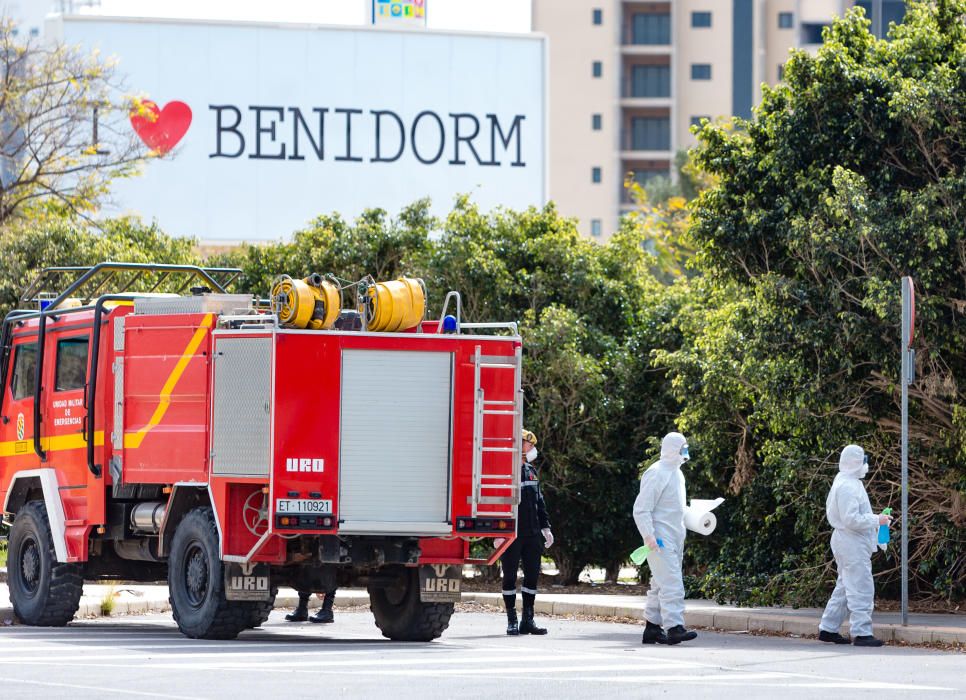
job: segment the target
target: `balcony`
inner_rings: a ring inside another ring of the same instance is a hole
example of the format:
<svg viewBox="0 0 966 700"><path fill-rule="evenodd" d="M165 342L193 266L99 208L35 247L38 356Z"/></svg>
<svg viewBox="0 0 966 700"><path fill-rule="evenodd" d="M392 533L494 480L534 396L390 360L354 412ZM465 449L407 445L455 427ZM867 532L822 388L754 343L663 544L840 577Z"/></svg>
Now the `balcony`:
<svg viewBox="0 0 966 700"><path fill-rule="evenodd" d="M645 160L637 158L622 161L622 171L625 176L629 173L633 173L633 179L639 184L646 189L649 182L656 178L664 178L669 179L671 175L671 159L666 157L662 159ZM635 203L631 197L629 192L622 184L620 199L622 213L633 210Z"/></svg>
<svg viewBox="0 0 966 700"><path fill-rule="evenodd" d="M660 108L669 109L672 105L672 82L670 58L666 56L631 58L626 56L622 62L621 106L627 108Z"/></svg>
<svg viewBox="0 0 966 700"><path fill-rule="evenodd" d="M671 111L667 108L628 109L622 116L620 154L622 159L636 162L647 161L664 161L672 158L671 127Z"/></svg>
<svg viewBox="0 0 966 700"><path fill-rule="evenodd" d="M625 3L622 30L622 50L627 52L652 53L667 53L672 43L671 20L671 3L638 3Z"/></svg>
<svg viewBox="0 0 966 700"><path fill-rule="evenodd" d="M669 97L622 97L620 100L620 106L625 109L670 109L673 105L673 98Z"/></svg>
<svg viewBox="0 0 966 700"><path fill-rule="evenodd" d="M622 150L619 154L622 160L636 160L640 159L647 160L666 160L672 158L674 154L670 149L666 150Z"/></svg>
<svg viewBox="0 0 966 700"><path fill-rule="evenodd" d="M842 4L841 0L799 0L799 20L801 23L822 24L830 24L833 18L842 14Z"/></svg>
<svg viewBox="0 0 966 700"><path fill-rule="evenodd" d="M670 57L672 49L672 45L653 45L631 44L622 44L621 49L622 56L653 56Z"/></svg>

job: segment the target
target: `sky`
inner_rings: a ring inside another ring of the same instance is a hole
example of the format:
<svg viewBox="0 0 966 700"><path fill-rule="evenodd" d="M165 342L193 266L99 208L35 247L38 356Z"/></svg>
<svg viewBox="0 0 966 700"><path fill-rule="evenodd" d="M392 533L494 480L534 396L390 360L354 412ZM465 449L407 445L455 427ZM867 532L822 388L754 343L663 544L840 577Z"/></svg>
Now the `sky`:
<svg viewBox="0 0 966 700"><path fill-rule="evenodd" d="M196 19L225 19L250 21L361 25L368 24L371 11L371 0L101 0L97 13L108 15L191 18ZM531 0L427 0L427 27L435 29L521 33L531 30Z"/></svg>

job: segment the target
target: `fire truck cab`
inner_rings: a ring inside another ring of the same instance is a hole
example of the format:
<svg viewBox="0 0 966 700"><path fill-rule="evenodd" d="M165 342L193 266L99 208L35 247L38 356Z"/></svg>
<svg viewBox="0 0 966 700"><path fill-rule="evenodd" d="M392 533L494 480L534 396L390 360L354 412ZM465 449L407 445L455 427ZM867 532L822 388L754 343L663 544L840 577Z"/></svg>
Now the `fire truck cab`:
<svg viewBox="0 0 966 700"><path fill-rule="evenodd" d="M278 278L268 303L226 290L238 269L106 262L89 268L46 268L24 293L20 306L3 320L0 351L0 496L9 533L8 582L15 613L26 625L65 625L78 609L84 580L113 579L168 582L173 615L184 635L197 638L230 638L267 620L280 584L315 593L347 585L366 585L377 627L391 640L431 640L442 634L458 601L463 564L494 562L514 537L520 478L522 409L520 339L515 323L466 323L461 317L459 294L450 291L438 319L427 320L425 290L418 280L338 282L334 277ZM507 539L485 559L471 559L470 541L498 537Z"/></svg>

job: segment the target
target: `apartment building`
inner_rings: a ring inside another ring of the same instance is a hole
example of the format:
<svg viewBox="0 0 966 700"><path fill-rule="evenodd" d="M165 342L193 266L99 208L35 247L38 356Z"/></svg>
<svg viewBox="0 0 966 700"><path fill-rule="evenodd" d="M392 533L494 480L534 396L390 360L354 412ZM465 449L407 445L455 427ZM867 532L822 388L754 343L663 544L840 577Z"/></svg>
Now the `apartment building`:
<svg viewBox="0 0 966 700"><path fill-rule="evenodd" d="M618 228L620 216L632 207L623 184L628 173L642 184L656 177L673 177L674 154L695 144L690 127L705 118L714 120L735 115L748 118L761 97L761 85L779 83L790 48L816 49L821 42L822 29L852 5L863 6L877 36L886 34L890 22L901 22L906 6L901 0L532 0L533 30L548 34L550 57L550 195L564 215L578 217L581 234L604 241Z"/></svg>

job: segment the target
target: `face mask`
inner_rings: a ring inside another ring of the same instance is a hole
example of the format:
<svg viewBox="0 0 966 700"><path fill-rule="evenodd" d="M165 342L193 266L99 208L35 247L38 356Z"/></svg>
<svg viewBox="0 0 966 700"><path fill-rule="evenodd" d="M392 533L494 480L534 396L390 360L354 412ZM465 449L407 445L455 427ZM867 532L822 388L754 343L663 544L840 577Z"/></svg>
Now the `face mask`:
<svg viewBox="0 0 966 700"><path fill-rule="evenodd" d="M862 468L860 475L860 478L864 478L869 470L868 458L867 454L864 458Z"/></svg>
<svg viewBox="0 0 966 700"><path fill-rule="evenodd" d="M536 447L532 447L525 455L525 457L528 463L532 463L536 459L538 455L538 451Z"/></svg>
<svg viewBox="0 0 966 700"><path fill-rule="evenodd" d="M680 454L683 459L684 463L685 462L689 461L689 452L688 447L689 446L685 445L681 448Z"/></svg>

